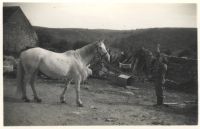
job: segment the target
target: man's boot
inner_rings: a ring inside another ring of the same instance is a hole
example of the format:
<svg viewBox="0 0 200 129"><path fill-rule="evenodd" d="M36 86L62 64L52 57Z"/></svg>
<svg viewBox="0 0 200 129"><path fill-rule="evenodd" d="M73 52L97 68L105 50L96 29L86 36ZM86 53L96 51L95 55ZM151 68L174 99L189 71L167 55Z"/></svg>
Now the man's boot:
<svg viewBox="0 0 200 129"><path fill-rule="evenodd" d="M157 103L154 105L152 106L159 107L163 105L163 98L161 97L157 97Z"/></svg>
<svg viewBox="0 0 200 129"><path fill-rule="evenodd" d="M169 105L163 103L163 97L157 97L157 104L154 106L158 107L156 106L161 107L159 106L165 107L169 107Z"/></svg>
<svg viewBox="0 0 200 129"><path fill-rule="evenodd" d="M157 97L157 105L163 105L163 97Z"/></svg>

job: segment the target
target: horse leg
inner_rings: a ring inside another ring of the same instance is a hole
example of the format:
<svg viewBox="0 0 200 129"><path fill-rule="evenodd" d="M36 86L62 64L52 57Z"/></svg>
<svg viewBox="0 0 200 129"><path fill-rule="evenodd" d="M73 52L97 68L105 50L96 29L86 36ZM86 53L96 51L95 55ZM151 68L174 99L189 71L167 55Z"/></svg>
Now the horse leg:
<svg viewBox="0 0 200 129"><path fill-rule="evenodd" d="M25 74L23 82L22 91L22 100L25 102L29 102L31 101L27 98L26 91L26 87L28 84L30 80L30 74Z"/></svg>
<svg viewBox="0 0 200 129"><path fill-rule="evenodd" d="M60 102L62 103L66 103L65 98L65 96L64 96L67 89L71 81L66 81L66 85L61 95L60 96Z"/></svg>
<svg viewBox="0 0 200 129"><path fill-rule="evenodd" d="M77 81L76 82L76 98L77 104L79 107L83 107L83 104L80 98L80 80L79 80Z"/></svg>
<svg viewBox="0 0 200 129"><path fill-rule="evenodd" d="M37 102L41 102L42 100L39 98L35 89L35 82L37 75L37 71L35 71L32 76L30 83L34 96L34 100Z"/></svg>

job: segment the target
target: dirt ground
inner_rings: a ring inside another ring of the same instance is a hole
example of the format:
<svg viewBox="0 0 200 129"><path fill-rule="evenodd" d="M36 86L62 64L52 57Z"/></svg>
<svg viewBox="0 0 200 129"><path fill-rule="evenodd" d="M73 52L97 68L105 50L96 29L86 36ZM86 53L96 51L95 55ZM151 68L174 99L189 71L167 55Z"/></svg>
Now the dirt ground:
<svg viewBox="0 0 200 129"><path fill-rule="evenodd" d="M154 107L153 105L156 101L153 85L150 83L136 83L133 85L135 89L126 89L113 84L108 81L95 79L89 79L88 83L81 86L81 94L84 107L77 107L75 99L75 90L73 84L69 87L66 93L66 99L67 103L63 104L59 103L59 97L64 87L63 83L53 80L37 79L36 89L39 95L42 99L42 103L31 102L29 103L22 102L20 99L15 96L16 84L16 80L14 79L4 78L4 126L25 125L196 125L198 120L197 119L197 105L193 104L185 104L184 101L191 101L196 99L197 95L189 94L184 93L170 90L171 91L165 91L165 102L177 102L178 104L167 107ZM27 89L29 98L33 99L32 91L29 85Z"/></svg>

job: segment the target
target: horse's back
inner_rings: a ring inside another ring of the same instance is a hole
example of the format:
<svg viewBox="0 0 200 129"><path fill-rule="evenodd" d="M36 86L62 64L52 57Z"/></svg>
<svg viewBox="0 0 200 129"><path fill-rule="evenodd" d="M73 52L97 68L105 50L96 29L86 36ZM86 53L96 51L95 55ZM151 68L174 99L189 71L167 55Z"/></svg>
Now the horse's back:
<svg viewBox="0 0 200 129"><path fill-rule="evenodd" d="M36 56L44 56L50 53L51 53L51 51L38 47L34 48L32 48L22 52L21 55L21 57L25 57Z"/></svg>
<svg viewBox="0 0 200 129"><path fill-rule="evenodd" d="M46 50L38 47L34 48L32 48L22 52L20 55L20 59L24 67L28 72L28 70L30 71L35 69L38 68L39 65L41 61L44 57L46 57L51 54L51 51Z"/></svg>
<svg viewBox="0 0 200 129"><path fill-rule="evenodd" d="M36 48L32 48L22 52L20 58L21 59L26 70L29 72L32 70L38 69L43 73L52 78L81 78L83 79L87 77L91 71L88 71L80 59L76 52L72 50L62 53L58 53L47 50L38 47Z"/></svg>

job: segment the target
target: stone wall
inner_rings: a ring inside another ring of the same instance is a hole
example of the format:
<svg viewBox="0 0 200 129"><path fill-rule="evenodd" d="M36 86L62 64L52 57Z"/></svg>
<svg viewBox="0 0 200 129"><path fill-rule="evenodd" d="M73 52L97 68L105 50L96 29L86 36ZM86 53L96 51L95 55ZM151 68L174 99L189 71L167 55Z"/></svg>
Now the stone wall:
<svg viewBox="0 0 200 129"><path fill-rule="evenodd" d="M175 86L171 88L176 89L190 90L193 91L197 90L198 85L197 80L198 82L198 73L197 64L197 60L193 59L186 58L172 57L168 57L169 62L168 67L168 69L166 77L167 79L175 81L178 84Z"/></svg>

